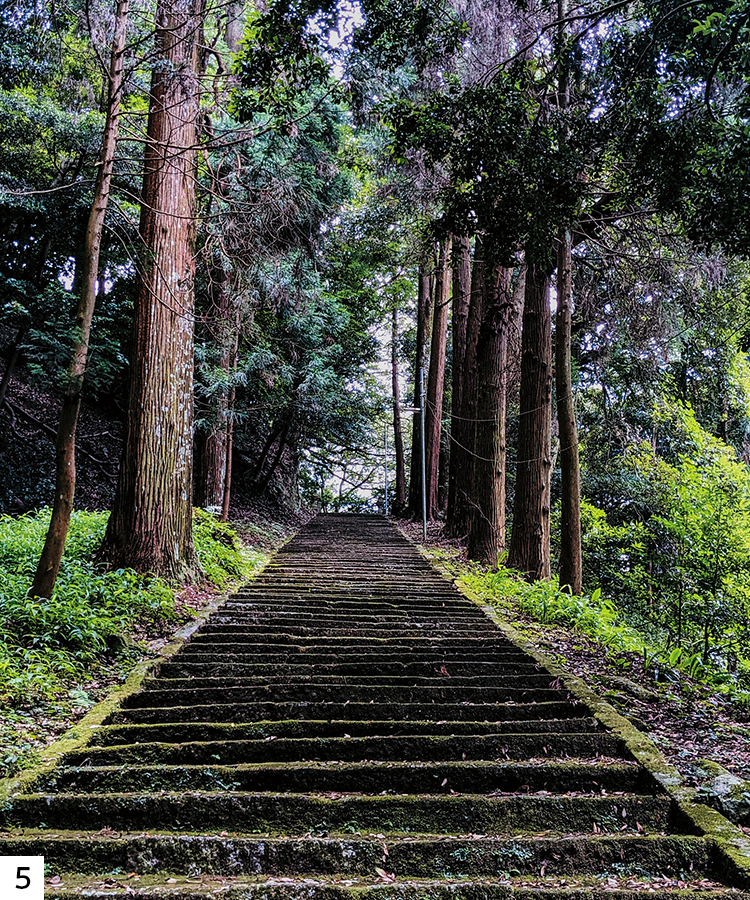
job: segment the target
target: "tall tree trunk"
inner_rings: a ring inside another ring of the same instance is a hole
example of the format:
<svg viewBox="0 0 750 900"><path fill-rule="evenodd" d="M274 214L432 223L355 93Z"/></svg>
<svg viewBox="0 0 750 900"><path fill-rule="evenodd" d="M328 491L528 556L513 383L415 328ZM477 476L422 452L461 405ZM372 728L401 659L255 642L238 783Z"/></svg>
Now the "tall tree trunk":
<svg viewBox="0 0 750 900"><path fill-rule="evenodd" d="M223 389L215 396L215 406L208 430L200 445L201 455L198 470L196 505L205 508L221 508L223 503L228 447L229 391ZM213 336L221 348L219 362L223 378L228 380L234 361L237 333L237 321L232 300L230 273L219 264L211 270L211 308L207 317L211 323Z"/></svg>
<svg viewBox="0 0 750 900"><path fill-rule="evenodd" d="M230 390L227 404L225 469L224 474L221 521L228 521L230 504L232 479L233 459L234 415L236 396L236 385L233 380ZM235 372L238 364L239 336L239 322L237 324L232 365Z"/></svg>
<svg viewBox="0 0 750 900"><path fill-rule="evenodd" d="M428 519L433 519L437 516L439 508L438 496L439 474L439 465L443 403L450 293L450 277L449 258L451 247L450 238L441 242L435 285L433 321L425 415L425 434L427 509Z"/></svg>
<svg viewBox="0 0 750 900"><path fill-rule="evenodd" d="M582 572L580 476L578 438L572 390L571 339L572 267L570 234L562 229L559 236L557 270L556 354L555 364L556 396L560 451L561 481L560 585L569 586L573 594L580 594L582 590Z"/></svg>
<svg viewBox="0 0 750 900"><path fill-rule="evenodd" d="M483 314L485 269L484 254L484 242L481 235L476 235L474 257L471 272L470 300L467 321L464 356L461 366L461 403L453 422L451 448L451 471L455 487L453 507L449 505L446 526L448 536L461 537L467 534L470 526L473 486L475 425L477 397L477 347Z"/></svg>
<svg viewBox="0 0 750 900"><path fill-rule="evenodd" d="M414 407L418 409L421 403L420 372L425 363L428 337L430 330L432 303L431 277L427 262L420 264L418 280L417 323L414 376ZM412 420L412 448L410 468L409 495L409 514L415 518L421 518L422 501L421 454L421 426L419 413L414 413Z"/></svg>
<svg viewBox="0 0 750 900"><path fill-rule="evenodd" d="M107 111L93 200L87 224L83 262L79 283L80 294L76 315L74 347L68 367L65 388L56 441L56 478L55 495L51 519L42 553L28 595L50 598L56 582L67 537L74 500L76 480L75 440L88 354L91 328L96 301L100 252L108 203L119 128L129 0L119 0L115 16L115 25L109 73Z"/></svg>
<svg viewBox="0 0 750 900"><path fill-rule="evenodd" d="M498 554L505 546L506 375L508 338L512 307L511 284L511 270L496 266L488 253L485 264L485 299L483 303L483 317L477 347L477 396L474 453L473 507L468 544L468 557L491 566L497 566Z"/></svg>
<svg viewBox="0 0 750 900"><path fill-rule="evenodd" d="M391 358L392 392L393 400L393 415L394 445L396 464L396 475L394 511L401 514L406 504L406 491L405 470L404 449L400 405L400 394L398 364L398 312L395 306L392 313Z"/></svg>
<svg viewBox="0 0 750 900"><path fill-rule="evenodd" d="M159 0L156 13L156 63L153 67L144 172L140 238L146 252L142 258L135 305L133 353L124 453L113 508L99 556L108 565L151 571L180 579L194 576L198 568L192 537L192 469L194 301L195 157L199 87L196 75L198 33L202 9L199 0Z"/></svg>
<svg viewBox="0 0 750 900"><path fill-rule="evenodd" d="M547 578L550 574L549 520L550 455L551 395L552 382L551 349L551 319L549 301L549 281L546 264L540 264L527 252L527 263L522 332L522 349L517 470L513 523L508 565L521 571L530 581Z"/></svg>
<svg viewBox="0 0 750 900"><path fill-rule="evenodd" d="M455 437L460 428L458 421L462 404L462 396L464 380L464 365L466 353L466 342L471 293L471 266L470 239L466 237L454 237L453 262L452 333L452 374L451 397L451 439ZM452 533L456 502L457 461L455 444L451 440L449 458L448 491L446 513L446 531Z"/></svg>

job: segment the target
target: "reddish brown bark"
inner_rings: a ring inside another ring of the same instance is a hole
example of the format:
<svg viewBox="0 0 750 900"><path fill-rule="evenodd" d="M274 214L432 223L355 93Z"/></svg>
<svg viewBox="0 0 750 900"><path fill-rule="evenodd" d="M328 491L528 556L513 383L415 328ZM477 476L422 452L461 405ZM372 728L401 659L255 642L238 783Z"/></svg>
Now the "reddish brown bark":
<svg viewBox="0 0 750 900"><path fill-rule="evenodd" d="M559 570L561 586L568 586L573 594L580 594L582 590L582 563L579 450L572 386L571 341L572 265L570 235L563 229L559 235L557 277L556 348L556 363L555 367L557 415L559 432L561 475L561 504L560 559Z"/></svg>
<svg viewBox="0 0 750 900"><path fill-rule="evenodd" d="M471 268L470 239L466 237L455 237L453 248L452 344L451 424L451 438L453 439L460 430L459 419L461 412L466 350L466 340L471 293ZM446 531L452 534L452 524L455 513L456 497L457 465L456 446L451 439L449 461L448 488L446 515Z"/></svg>
<svg viewBox="0 0 750 900"><path fill-rule="evenodd" d="M494 265L489 253L486 262L484 312L477 347L477 396L474 453L473 505L467 553L469 558L493 566L497 566L498 554L505 546L506 377L508 340L512 309L511 270Z"/></svg>
<svg viewBox="0 0 750 900"><path fill-rule="evenodd" d="M418 409L421 403L420 372L425 363L427 342L430 331L432 304L431 277L427 263L423 263L419 269L418 281L417 322L414 375L414 407ZM412 421L412 446L409 487L409 513L415 518L421 518L422 513L421 474L421 426L419 413L414 413Z"/></svg>
<svg viewBox="0 0 750 900"><path fill-rule="evenodd" d="M28 595L50 598L56 582L67 537L74 500L76 481L75 439L87 362L91 328L97 295L99 260L119 129L125 47L129 4L129 0L119 0L116 12L109 76L107 111L93 199L86 230L82 270L77 280L80 293L75 322L76 337L68 369L56 441L56 484L52 514L43 549Z"/></svg>
<svg viewBox="0 0 750 900"><path fill-rule="evenodd" d="M545 266L527 256L526 280L522 330L522 349L517 472L512 534L507 565L521 571L530 581L550 577L549 522L550 518L549 497L551 459L550 436L552 382L551 347L551 319L549 301L549 279Z"/></svg>
<svg viewBox="0 0 750 900"><path fill-rule="evenodd" d="M125 446L114 504L99 557L109 565L153 572L180 579L194 576L198 568L192 538L192 455L194 291L195 155L198 96L196 37L200 24L200 0L159 0L156 15L157 63L153 66L144 172L140 236L146 252L141 262L135 306L133 352Z"/></svg>
<svg viewBox="0 0 750 900"><path fill-rule="evenodd" d="M425 443L426 465L425 472L427 492L427 519L436 519L439 509L439 472L443 403L450 295L450 269L448 263L451 247L450 238L441 243L435 285L432 335L428 376L425 417Z"/></svg>
<svg viewBox="0 0 750 900"><path fill-rule="evenodd" d="M394 447L396 466L396 474L394 512L401 513L406 505L406 489L404 447L400 406L400 393L398 363L398 310L394 307L392 313L391 364L393 412Z"/></svg>
<svg viewBox="0 0 750 900"><path fill-rule="evenodd" d="M485 261L482 235L476 235L474 257L472 266L470 296L461 382L461 405L453 424L451 446L451 470L455 477L455 491L453 507L449 506L445 530L449 536L462 537L468 533L470 525L473 485L475 428L477 393L477 345L483 312Z"/></svg>

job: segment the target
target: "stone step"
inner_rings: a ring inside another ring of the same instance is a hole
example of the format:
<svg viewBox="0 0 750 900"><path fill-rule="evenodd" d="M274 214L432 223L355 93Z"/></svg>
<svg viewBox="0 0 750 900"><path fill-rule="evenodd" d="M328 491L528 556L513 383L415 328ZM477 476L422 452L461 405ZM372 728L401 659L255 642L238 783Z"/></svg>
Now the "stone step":
<svg viewBox="0 0 750 900"><path fill-rule="evenodd" d="M135 882L122 875L91 881L79 878L68 878L64 884L46 888L45 900L105 900L122 897L132 900L205 900L211 898L226 900L645 900L726 900L737 895L727 888L698 881L666 878L653 885L640 879L638 875L597 879L545 876L526 878L513 877L449 879L392 879L386 875L374 878L333 876L327 879L303 877L232 878L198 875L173 877L147 876Z"/></svg>
<svg viewBox="0 0 750 900"><path fill-rule="evenodd" d="M396 677L414 676L419 677L480 678L494 677L508 670L518 674L528 673L533 674L543 671L538 664L531 662L498 665L490 662L451 662L450 667L436 661L389 663L356 661L337 663L333 662L312 664L302 662L292 663L240 663L218 659L211 662L188 661L181 659L160 664L156 673L158 677L173 678L211 677L236 674L244 677L250 675L257 678L283 676L305 676L309 675L331 677L356 675L366 677L385 675Z"/></svg>
<svg viewBox="0 0 750 900"><path fill-rule="evenodd" d="M519 689L524 688L549 688L553 681L552 676L534 673L520 675L499 673L492 675L451 676L433 672L432 676L379 674L373 675L352 674L347 676L309 671L305 674L250 675L230 673L223 675L192 675L184 677L168 677L162 672L144 682L144 690L149 692L194 689L219 688L226 690L255 686L281 687L299 685L347 687L355 686L368 687L414 687L441 688L448 686L452 689L468 687L480 690L497 687Z"/></svg>
<svg viewBox="0 0 750 900"><path fill-rule="evenodd" d="M535 793L539 792L605 794L655 791L655 783L635 764L572 761L553 763L474 761L469 764L462 762L367 762L267 763L220 765L212 762L207 765L180 764L174 765L100 765L95 758L80 767L61 768L36 783L33 789L37 793L82 791L88 793L127 793L141 790L206 791L225 789L248 792L306 792L463 794Z"/></svg>
<svg viewBox="0 0 750 900"><path fill-rule="evenodd" d="M215 652L208 648L189 644L179 656L179 662L210 662L219 661L267 664L291 662L295 663L324 664L339 662L348 665L360 660L366 665L372 662L380 664L431 664L449 666L456 661L493 665L499 668L524 664L529 665L529 656L518 654L485 652L473 653L460 650L453 651L449 648L427 651L411 652L404 650L397 652L379 652L373 649L360 649L355 651L337 652L335 648L316 648L286 645L269 650L265 645L252 645L251 649L244 648L233 652Z"/></svg>
<svg viewBox="0 0 750 900"><path fill-rule="evenodd" d="M577 719L513 720L502 722L453 721L407 721L403 720L359 721L354 720L324 721L307 720L263 721L248 723L221 723L213 721L202 722L131 725L110 725L95 730L90 746L109 746L116 744L149 743L155 742L172 743L219 740L256 739L270 737L342 737L346 734L355 737L382 735L456 735L561 733L600 733L602 729L593 717Z"/></svg>
<svg viewBox="0 0 750 900"><path fill-rule="evenodd" d="M357 703L343 701L336 703L220 703L186 706L118 709L109 717L109 724L208 721L235 722L250 722L264 720L287 720L293 718L301 720L339 719L364 720L451 720L468 721L472 720L505 721L513 719L562 718L577 718L589 712L584 705L565 701L538 703L473 703L469 704L441 703L395 703L391 704Z"/></svg>
<svg viewBox="0 0 750 900"><path fill-rule="evenodd" d="M357 831L382 833L405 832L504 834L552 831L564 833L656 833L671 829L679 823L668 797L631 794L617 797L549 795L518 795L489 797L485 795L431 795L371 796L332 792L326 795L224 791L167 792L25 794L11 800L0 813L3 830L21 827L60 829L151 831L168 829L173 832L232 830L274 835Z"/></svg>
<svg viewBox="0 0 750 900"><path fill-rule="evenodd" d="M588 758L599 756L624 758L625 749L622 741L613 735L602 732L578 734L558 733L438 736L434 735L292 738L268 736L265 740L189 741L178 744L160 743L143 743L90 748L66 756L66 764L75 766L87 763L91 765L170 764L233 764L267 761L324 760L353 761L364 759L394 761L430 761L553 758L569 757Z"/></svg>
<svg viewBox="0 0 750 900"><path fill-rule="evenodd" d="M550 835L537 837L416 835L412 836L368 836L344 835L287 837L151 834L146 836L90 833L84 843L79 832L50 835L34 832L0 841L2 855L44 855L48 876L60 873L92 874L119 870L140 875L192 871L218 875L374 875L379 867L401 878L453 878L508 875L538 875L542 867L548 876L631 872L651 878L661 876L701 878L712 868L713 850L704 838L688 836L665 838L646 835Z"/></svg>
<svg viewBox="0 0 750 900"><path fill-rule="evenodd" d="M209 687L161 688L149 687L129 697L123 704L124 708L182 706L190 704L200 705L224 702L230 694L236 702L284 702L288 701L325 703L339 701L344 690L351 703L397 704L405 702L430 704L434 702L448 703L550 702L561 698L561 691L555 688L523 685L523 681L508 686L495 684L491 686L453 685L447 678L439 685L382 684L372 685L337 681L326 683L314 683L307 681L296 683L244 684L236 683L225 686Z"/></svg>

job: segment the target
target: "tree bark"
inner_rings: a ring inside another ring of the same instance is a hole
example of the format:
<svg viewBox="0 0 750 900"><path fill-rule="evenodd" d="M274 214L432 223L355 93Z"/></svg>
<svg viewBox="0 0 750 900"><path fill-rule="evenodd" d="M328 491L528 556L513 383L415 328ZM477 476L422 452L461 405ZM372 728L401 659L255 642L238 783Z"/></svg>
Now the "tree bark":
<svg viewBox="0 0 750 900"><path fill-rule="evenodd" d="M391 356L394 444L396 467L395 500L394 505L396 513L401 513L406 505L406 488L404 450L400 405L400 393L398 363L398 312L395 306L392 312Z"/></svg>
<svg viewBox="0 0 750 900"><path fill-rule="evenodd" d="M471 284L463 361L461 365L461 401L452 429L451 452L451 472L454 478L454 495L453 506L449 505L446 524L446 532L449 536L462 537L468 533L470 526L473 485L475 425L477 397L477 348L483 313L485 267L483 238L478 234L475 239L474 257L471 272Z"/></svg>
<svg viewBox="0 0 750 900"><path fill-rule="evenodd" d="M549 302L549 281L546 264L539 264L528 252L522 331L522 349L517 470L512 533L509 552L508 565L521 571L531 581L550 577L549 521L550 517L550 440L552 377L551 354L551 318Z"/></svg>
<svg viewBox="0 0 750 900"><path fill-rule="evenodd" d="M439 509L439 468L443 403L450 293L450 277L449 258L452 242L448 239L441 243L435 285L433 321L425 415L425 435L427 503L427 516L431 520L437 517Z"/></svg>
<svg viewBox="0 0 750 900"><path fill-rule="evenodd" d="M196 505L205 508L222 508L225 488L229 433L229 391L223 389L215 396L215 406L208 430L200 444L200 458L198 470ZM211 323L212 336L220 346L219 366L225 379L229 378L235 355L234 349L237 338L237 324L231 292L231 275L221 266L215 266L211 273L211 289L212 301L208 317Z"/></svg>
<svg viewBox="0 0 750 900"><path fill-rule="evenodd" d="M420 265L418 279L417 322L414 375L414 407L418 409L421 404L420 371L424 365L426 356L427 338L430 332L432 304L431 277L426 261ZM422 483L421 472L421 425L418 412L412 417L412 449L410 467L409 496L409 513L413 518L421 519L422 500L421 487Z"/></svg>
<svg viewBox="0 0 750 900"><path fill-rule="evenodd" d="M582 567L580 473L578 439L572 388L571 339L572 266L570 234L565 230L561 230L558 243L555 369L557 414L559 433L561 476L560 585L569 587L572 593L577 595L582 592Z"/></svg>
<svg viewBox="0 0 750 900"><path fill-rule="evenodd" d="M195 159L199 87L196 75L197 42L201 13L200 0L159 0L156 15L157 64L153 67L144 172L140 235L144 249L135 304L133 353L124 454L113 507L99 558L111 566L128 567L181 579L193 577L199 571L192 538L192 470L194 301Z"/></svg>
<svg viewBox="0 0 750 900"><path fill-rule="evenodd" d="M464 380L464 365L466 353L466 342L471 294L471 267L470 238L457 236L454 240L453 257L454 261L453 274L452 320L452 373L451 396L451 438L460 430L459 419L462 402L462 396ZM457 479L455 447L451 439L449 457L448 490L446 513L446 531L451 533L456 503L456 483Z"/></svg>
<svg viewBox="0 0 750 900"><path fill-rule="evenodd" d="M51 597L59 571L73 508L76 482L76 432L88 355L91 327L97 296L100 250L109 198L119 127L129 0L118 0L109 72L107 111L93 199L87 225L82 269L79 282L80 295L76 314L74 347L68 367L65 388L56 441L56 480L54 504L45 542L28 596Z"/></svg>
<svg viewBox="0 0 750 900"><path fill-rule="evenodd" d="M14 343L11 349L9 357L0 385L0 410L2 410L4 405L9 384L20 354L20 348L28 329L26 325L18 329Z"/></svg>
<svg viewBox="0 0 750 900"><path fill-rule="evenodd" d="M511 286L511 270L495 265L488 253L485 264L485 298L483 304L484 313L477 344L477 394L474 453L473 507L467 552L469 558L494 567L505 544L506 379L508 338L512 307Z"/></svg>

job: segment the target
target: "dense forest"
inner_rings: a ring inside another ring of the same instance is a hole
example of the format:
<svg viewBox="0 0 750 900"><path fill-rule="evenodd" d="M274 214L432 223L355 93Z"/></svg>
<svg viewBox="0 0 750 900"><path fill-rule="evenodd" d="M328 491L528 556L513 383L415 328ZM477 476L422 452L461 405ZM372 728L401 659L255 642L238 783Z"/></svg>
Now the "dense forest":
<svg viewBox="0 0 750 900"><path fill-rule="evenodd" d="M193 537L193 507L225 521L257 502L317 510L376 510L419 521L423 513L485 567L505 566L566 594L605 596L601 618L612 610L653 634L671 660L741 684L750 674L750 230L750 80L750 7L747 2L481 0L200 2L196 0L6 0L0 14L0 380L0 511L44 526L47 540L33 572L27 560L13 587L41 605L53 598L73 508L111 511L91 553L95 566L191 581L202 572Z"/></svg>

